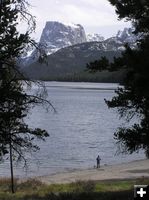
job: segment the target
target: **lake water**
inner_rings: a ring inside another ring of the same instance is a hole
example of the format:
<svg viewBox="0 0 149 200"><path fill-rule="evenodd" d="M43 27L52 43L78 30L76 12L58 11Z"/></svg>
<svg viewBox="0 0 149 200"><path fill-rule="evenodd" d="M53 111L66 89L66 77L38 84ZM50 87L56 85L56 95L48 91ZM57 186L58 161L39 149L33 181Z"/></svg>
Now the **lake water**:
<svg viewBox="0 0 149 200"><path fill-rule="evenodd" d="M117 147L113 138L113 134L118 126L122 124L128 126L125 122L119 119L116 110L108 109L103 99L111 99L114 95L114 89L119 85L115 84L87 83L73 83L47 82L48 98L56 109L58 113L53 113L53 111L48 112L40 106L33 109L27 120L32 127L39 127L45 129L49 132L50 136L45 142L37 142L41 148L39 152L31 155L33 156L28 155L28 169L26 170L22 168L22 164L17 165L15 169L15 176L31 176L51 174L59 172L72 171L70 170L93 168L96 163L96 158L99 153L101 160L101 165L107 164L107 165L126 162L145 158L144 154L142 153L130 155L116 155ZM9 176L9 162L6 161L0 165L0 176Z"/></svg>

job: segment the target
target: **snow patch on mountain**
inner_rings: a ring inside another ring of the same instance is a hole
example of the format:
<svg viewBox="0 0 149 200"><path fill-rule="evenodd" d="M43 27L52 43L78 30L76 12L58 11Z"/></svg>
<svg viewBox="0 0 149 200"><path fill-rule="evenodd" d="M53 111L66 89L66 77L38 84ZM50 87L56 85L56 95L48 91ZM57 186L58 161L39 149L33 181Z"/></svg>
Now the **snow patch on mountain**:
<svg viewBox="0 0 149 200"><path fill-rule="evenodd" d="M95 34L89 34L88 32L87 37L87 41L90 42L95 41L99 42L104 41L104 37L99 34L93 33Z"/></svg>
<svg viewBox="0 0 149 200"><path fill-rule="evenodd" d="M115 37L112 37L105 40L104 37L99 34L93 33L95 34L86 34L84 29L82 25L78 24L62 23L55 21L47 21L42 33L39 44L45 52L48 55L52 54L58 51L59 50L69 46L78 45L73 48L80 49L78 48L83 48L79 51L84 51L82 43L84 44L88 43L92 43L90 46L91 50L96 50L98 51L99 49L105 51L116 51L120 50L122 51L125 49L124 44L128 43L129 44L131 48L136 48L136 44L138 39L140 39L140 35L136 36L133 32L135 31L131 28L124 28L124 30L118 32ZM35 49L30 56L27 56L21 60L24 66L26 66L38 60L39 54ZM76 44L81 44L79 45Z"/></svg>
<svg viewBox="0 0 149 200"><path fill-rule="evenodd" d="M79 24L66 24L54 21L48 21L50 22L46 22L45 28L44 28L40 39L40 43L45 45L45 50L47 54L51 54L55 52L59 49L69 46L74 45L80 43L86 42L86 35L83 26L82 26Z"/></svg>
<svg viewBox="0 0 149 200"><path fill-rule="evenodd" d="M121 42L124 43L128 43L130 44L135 43L139 38L140 40L140 35L135 35L134 33L134 29L132 28L124 28L124 30L122 31L119 30L116 36L116 39Z"/></svg>

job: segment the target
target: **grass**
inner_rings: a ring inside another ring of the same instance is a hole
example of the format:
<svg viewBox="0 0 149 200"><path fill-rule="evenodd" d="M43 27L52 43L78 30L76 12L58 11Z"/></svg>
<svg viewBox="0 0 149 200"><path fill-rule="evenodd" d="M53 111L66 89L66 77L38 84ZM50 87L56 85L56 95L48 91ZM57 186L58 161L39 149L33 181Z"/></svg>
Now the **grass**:
<svg viewBox="0 0 149 200"><path fill-rule="evenodd" d="M72 200L88 200L86 199L93 200L117 200L121 199L122 200L126 200L133 199L133 188L135 184L149 184L149 179L147 179L141 178L143 179L129 180L120 180L98 181L85 181L87 182L79 181L68 184L55 184L47 185L36 179L30 179L24 182L19 183L19 182L16 178L15 183L15 194L11 194L10 189L10 180L8 179L0 179L0 200Z"/></svg>

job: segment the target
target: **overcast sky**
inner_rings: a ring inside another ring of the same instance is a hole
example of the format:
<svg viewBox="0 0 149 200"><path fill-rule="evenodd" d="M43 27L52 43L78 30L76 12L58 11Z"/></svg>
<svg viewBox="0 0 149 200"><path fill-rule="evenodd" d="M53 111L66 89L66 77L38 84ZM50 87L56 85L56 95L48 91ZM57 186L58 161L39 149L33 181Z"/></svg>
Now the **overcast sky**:
<svg viewBox="0 0 149 200"><path fill-rule="evenodd" d="M84 27L86 32L89 33L98 33L102 35L106 38L115 35L118 30L122 30L125 27L130 27L130 23L124 21L119 21L117 20L117 16L115 13L115 7L111 6L108 0L29 0L30 4L33 6L31 10L32 14L36 16L37 25L35 39L39 39L40 36L43 29L45 25L46 21L56 21L70 23L80 24Z"/></svg>

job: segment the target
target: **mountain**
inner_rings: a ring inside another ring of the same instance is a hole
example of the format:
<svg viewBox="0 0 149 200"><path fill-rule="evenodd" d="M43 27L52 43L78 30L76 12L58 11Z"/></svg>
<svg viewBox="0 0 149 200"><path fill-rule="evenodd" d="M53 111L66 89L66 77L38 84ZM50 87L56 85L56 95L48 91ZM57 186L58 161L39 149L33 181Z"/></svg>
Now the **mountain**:
<svg viewBox="0 0 149 200"><path fill-rule="evenodd" d="M99 34L94 34L96 33L92 34L88 34L86 35L88 43L89 42L96 41L100 42L105 40L104 37Z"/></svg>
<svg viewBox="0 0 149 200"><path fill-rule="evenodd" d="M86 34L84 29L82 25L78 24L66 24L55 21L48 21L43 29L39 43L40 47L44 51L45 51L47 55L54 53L60 49L66 47L71 46L77 44L88 42L102 42L105 40L104 37L99 34ZM126 28L122 31L118 31L117 35L114 37L109 38L109 40L116 42L121 44L121 50L125 50L122 44L126 43L130 43L131 47L135 48L135 44L138 37L133 34L133 29L131 28ZM27 66L37 61L39 57L39 52L38 54L37 50L33 50L30 54L30 56L27 56L20 59L21 62L23 67Z"/></svg>
<svg viewBox="0 0 149 200"><path fill-rule="evenodd" d="M45 27L41 36L40 43L43 43L44 47L46 43L45 49L48 54L47 61L48 61L48 65L43 64L43 65L37 62L37 54L35 50L32 54L36 59L32 60L29 65L23 68L23 72L28 76L33 79L50 80L77 80L79 76L81 78L79 80L87 80L89 81L94 80L95 75L90 79L91 75L85 72L86 64L93 61L98 59L102 56L106 56L111 62L114 56L120 56L122 51L125 49L124 44L129 43L131 48L135 48L137 39L140 37L133 34L133 29L129 28L126 28L122 31L118 31L117 35L108 39L104 40L104 38L98 34L88 34L86 35L84 30L81 25L68 25L57 22L47 22ZM115 78L108 79L111 75L103 73L100 74L97 78L98 81L103 81L103 77L105 77L104 80L118 80L115 76L119 76L119 74L113 75Z"/></svg>
<svg viewBox="0 0 149 200"><path fill-rule="evenodd" d="M133 28L125 28L121 31L118 31L118 32L115 37L108 38L106 41L112 43L110 44L114 43L119 44L118 50L122 50L121 51L125 50L124 44L125 45L127 42L131 48L136 48L137 43L137 39L138 41L141 37L141 35L136 35L132 32L134 32Z"/></svg>
<svg viewBox="0 0 149 200"><path fill-rule="evenodd" d="M122 43L124 44L125 43L133 44L136 43L137 40L140 39L140 35L136 35L132 32L134 32L133 28L124 28L124 30L122 31L119 30L116 36L116 39Z"/></svg>
<svg viewBox="0 0 149 200"><path fill-rule="evenodd" d="M49 55L56 52L57 51L62 48L73 45L85 42L87 42L85 31L82 25L78 24L66 24L55 21L48 21L45 26L42 32L39 43L40 47L48 55ZM38 60L39 54L36 49L31 53L31 55L21 60L23 66L26 66Z"/></svg>
<svg viewBox="0 0 149 200"><path fill-rule="evenodd" d="M45 28L43 30L40 40L40 44L41 44L45 45L46 53L49 54L53 53L62 48L73 45L85 42L87 41L86 39L86 35L83 27L79 24L66 24L54 21L48 21L50 22L46 22Z"/></svg>
<svg viewBox="0 0 149 200"><path fill-rule="evenodd" d="M42 65L37 62L36 62L25 68L24 69L24 73L28 76L33 79L50 80L58 80L67 77L71 77L75 74L79 75L80 73L84 75L86 67L86 64L90 62L98 59L102 56L105 56L112 61L113 57L116 56L120 56L121 52L119 49L121 46L121 44L108 40L106 40L102 42L89 42L78 44L71 46L63 48L52 54L47 57L48 65L42 64Z"/></svg>

